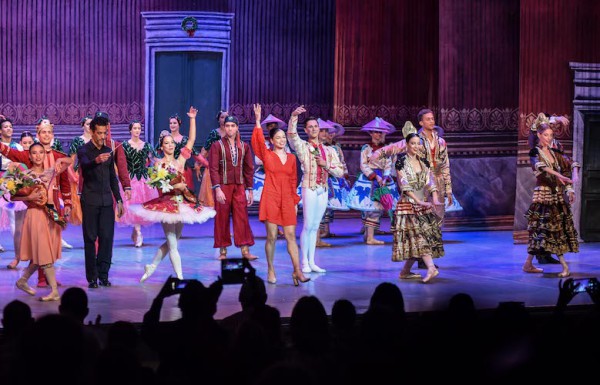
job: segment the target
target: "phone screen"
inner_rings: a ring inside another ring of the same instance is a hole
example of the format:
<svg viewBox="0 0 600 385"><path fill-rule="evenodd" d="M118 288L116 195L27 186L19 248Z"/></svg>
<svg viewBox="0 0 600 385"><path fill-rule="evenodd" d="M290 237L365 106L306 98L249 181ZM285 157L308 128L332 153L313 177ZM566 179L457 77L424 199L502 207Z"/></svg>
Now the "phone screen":
<svg viewBox="0 0 600 385"><path fill-rule="evenodd" d="M590 283L590 279L589 278L585 278L581 279L577 279L573 281L576 283L579 283L579 286L575 288L574 292L578 293L587 291L586 290L586 286L587 288Z"/></svg>

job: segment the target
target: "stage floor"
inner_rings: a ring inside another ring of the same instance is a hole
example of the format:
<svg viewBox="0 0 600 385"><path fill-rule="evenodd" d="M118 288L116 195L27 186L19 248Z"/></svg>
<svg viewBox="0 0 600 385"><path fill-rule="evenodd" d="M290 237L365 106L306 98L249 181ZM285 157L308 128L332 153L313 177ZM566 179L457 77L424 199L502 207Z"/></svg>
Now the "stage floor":
<svg viewBox="0 0 600 385"><path fill-rule="evenodd" d="M278 239L275 261L278 283L267 285L268 303L280 310L282 317L289 317L296 301L302 296L313 295L321 299L329 315L335 300L343 298L352 301L360 314L367 309L370 297L376 286L382 282L393 282L399 286L404 296L407 312L416 312L444 309L452 295L461 292L471 294L478 309L495 308L500 301L522 301L529 307L553 306L557 300L560 265L543 265L544 274L525 274L521 270L526 254L526 245L513 245L512 232L447 232L443 234L446 256L436 261L441 274L429 284L397 279L402 264L391 262L392 235L378 237L387 243L382 246L368 246L362 243L359 219L339 219L333 223L331 229L338 237L327 239L334 247L317 249L317 263L328 271L323 274L311 274L311 282L293 287L291 276L291 264L284 239ZM58 277L63 285L60 290L73 286L85 288L89 295L90 321L100 314L104 324L122 320L141 323L144 314L165 280L172 272L170 261L165 258L152 277L143 284L138 284L145 264L150 262L157 248L163 241L162 227L155 225L143 229L145 245L141 248L134 248L130 239L131 229L117 227L113 260L110 276L113 286L109 288L88 289L85 277L83 246L80 227L70 226L64 233L64 238L75 247L70 250L63 250L63 258L57 263ZM208 286L220 273L220 263L212 246L213 221L200 225L185 225L180 246L185 278L196 278ZM4 268L14 256L9 233L3 231L0 236L6 251L0 255L0 309L15 298L30 304L35 317L57 311L58 303L42 303L15 288L15 283L26 263L22 263L17 271ZM600 277L600 243L581 244L581 253L566 255L574 278ZM261 258L252 263L261 277L266 280L266 260L264 256L265 228L253 217L251 222L256 239L252 252ZM221 296L216 317L220 319L239 310L238 295L240 285L227 285ZM179 318L176 295L165 301L161 320L171 320ZM588 304L592 301L586 293L575 297L571 304ZM239 256L239 249L229 248L230 257ZM384 221L383 228L389 228L389 222ZM41 288L38 293L44 295L47 291ZM35 276L29 282L35 286ZM417 270L424 275L425 270Z"/></svg>

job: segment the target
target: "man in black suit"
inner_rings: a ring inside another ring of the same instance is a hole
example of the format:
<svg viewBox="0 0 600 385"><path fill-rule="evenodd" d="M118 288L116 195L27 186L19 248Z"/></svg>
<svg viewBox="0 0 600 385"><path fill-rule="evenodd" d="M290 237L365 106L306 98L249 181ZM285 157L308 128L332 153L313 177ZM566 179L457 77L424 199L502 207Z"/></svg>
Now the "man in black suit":
<svg viewBox="0 0 600 385"><path fill-rule="evenodd" d="M113 197L117 204L119 218L124 214L124 209L115 170L115 163L112 150L105 144L109 123L107 114L99 113L93 119L90 125L92 136L91 140L79 149L77 154L83 178L83 187L81 195L81 204L83 216L82 224L85 254L86 276L90 288L98 288L98 285L109 287L112 283L107 279L111 263L115 220L113 205ZM98 239L98 250L94 245Z"/></svg>

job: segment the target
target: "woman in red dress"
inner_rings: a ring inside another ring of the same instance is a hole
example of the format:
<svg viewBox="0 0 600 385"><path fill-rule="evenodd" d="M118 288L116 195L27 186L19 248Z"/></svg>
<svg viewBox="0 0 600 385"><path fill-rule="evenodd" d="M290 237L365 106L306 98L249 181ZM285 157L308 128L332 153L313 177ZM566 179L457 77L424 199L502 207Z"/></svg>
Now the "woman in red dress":
<svg viewBox="0 0 600 385"><path fill-rule="evenodd" d="M292 276L294 285L298 286L299 282L307 282L311 278L305 278L300 267L298 247L296 240L297 208L300 198L296 192L297 182L296 157L286 152L285 148L287 140L285 132L278 127L271 129L269 133L272 151L266 148L265 140L260 123L261 115L261 104L254 104L256 123L252 136L252 147L255 154L264 164L265 176L265 181L259 208L259 220L265 223L267 234L267 239L265 245L265 252L267 256L268 270L267 282L276 284L276 278L273 264L276 240L278 235L278 225L283 227L284 233L287 243L287 248L293 264L293 272Z"/></svg>

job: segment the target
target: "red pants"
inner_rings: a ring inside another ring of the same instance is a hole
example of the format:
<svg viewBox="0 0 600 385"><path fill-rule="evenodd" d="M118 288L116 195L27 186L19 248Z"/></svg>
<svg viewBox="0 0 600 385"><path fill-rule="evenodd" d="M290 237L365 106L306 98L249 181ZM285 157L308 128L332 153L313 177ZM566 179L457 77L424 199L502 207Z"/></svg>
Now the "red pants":
<svg viewBox="0 0 600 385"><path fill-rule="evenodd" d="M214 248L227 247L231 245L230 226L230 213L233 217L233 226L234 242L236 247L246 246L250 246L254 245L254 238L249 223L246 194L244 185L238 184L228 184L220 186L226 198L225 203L219 203L216 198L216 192L213 190L214 199L216 214L214 221Z"/></svg>

